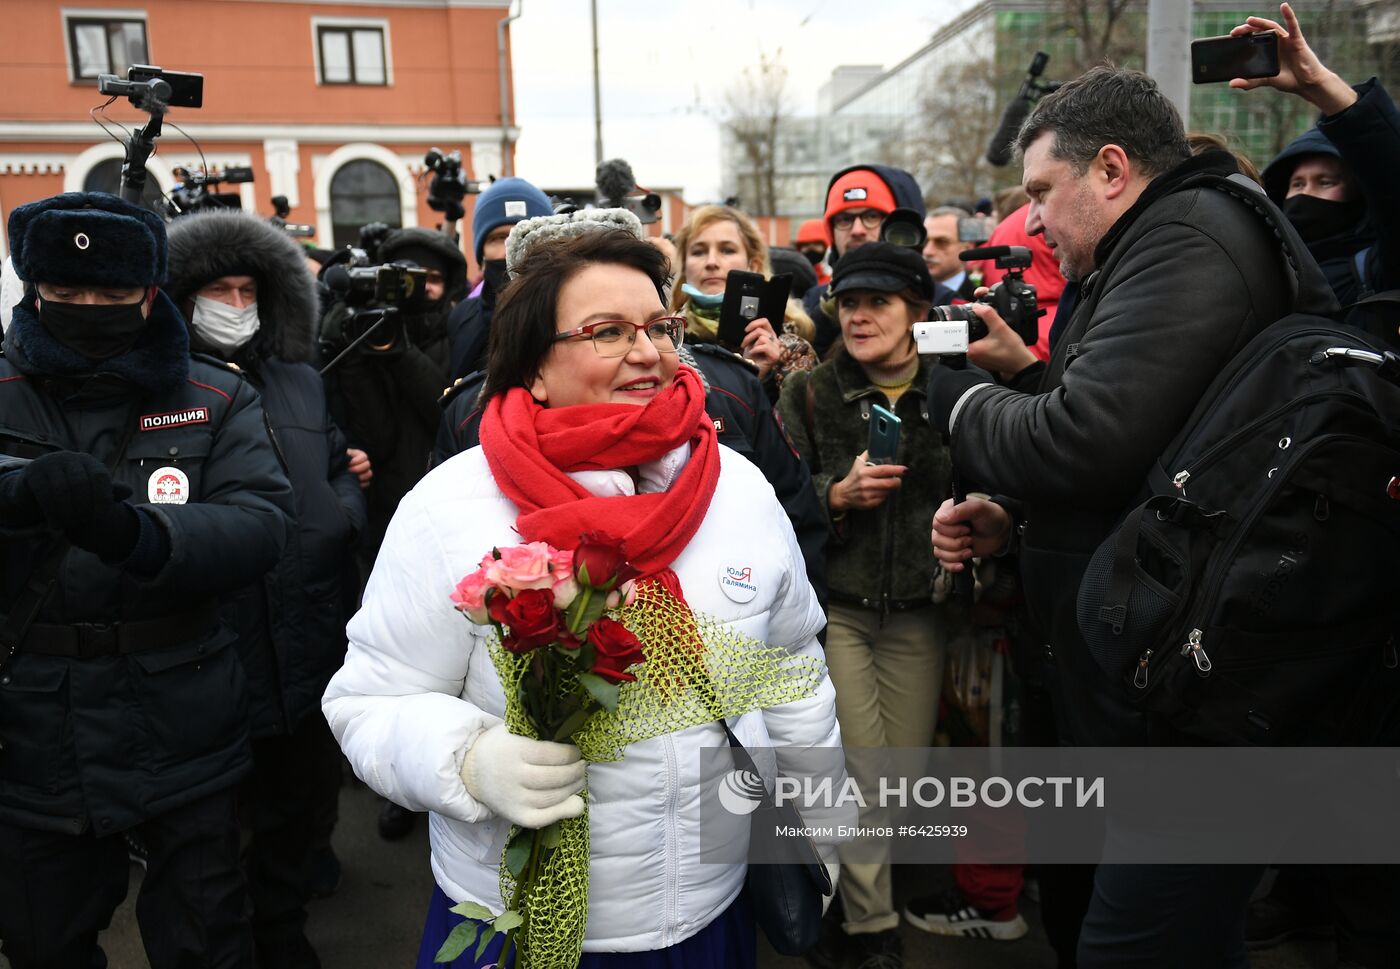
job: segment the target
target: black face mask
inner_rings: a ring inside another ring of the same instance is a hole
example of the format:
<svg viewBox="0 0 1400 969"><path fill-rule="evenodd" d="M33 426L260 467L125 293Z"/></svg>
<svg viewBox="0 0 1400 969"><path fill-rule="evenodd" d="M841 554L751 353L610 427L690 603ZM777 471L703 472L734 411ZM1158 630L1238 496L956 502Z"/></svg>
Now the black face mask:
<svg viewBox="0 0 1400 969"><path fill-rule="evenodd" d="M484 286L482 292L482 297L487 306L494 306L495 299L504 289L509 281L507 269L507 263L505 259L496 259L483 262Z"/></svg>
<svg viewBox="0 0 1400 969"><path fill-rule="evenodd" d="M813 267L817 266L825 256L825 252L820 250L813 250L807 251L805 249L802 253Z"/></svg>
<svg viewBox="0 0 1400 969"><path fill-rule="evenodd" d="M58 342L92 360L106 360L129 351L148 326L149 320L142 313L142 303L107 305L78 304L49 301L40 299L39 321Z"/></svg>
<svg viewBox="0 0 1400 969"><path fill-rule="evenodd" d="M1355 230L1364 215L1364 201L1360 199L1344 202L1328 200L1301 194L1286 198L1280 209L1306 243L1314 243L1337 235Z"/></svg>

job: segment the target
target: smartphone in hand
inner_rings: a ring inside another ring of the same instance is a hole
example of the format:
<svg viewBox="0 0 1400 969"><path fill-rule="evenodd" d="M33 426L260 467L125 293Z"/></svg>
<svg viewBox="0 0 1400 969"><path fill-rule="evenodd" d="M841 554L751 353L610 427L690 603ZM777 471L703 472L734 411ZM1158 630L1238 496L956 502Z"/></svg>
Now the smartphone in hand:
<svg viewBox="0 0 1400 969"><path fill-rule="evenodd" d="M781 330L792 281L792 274L779 274L767 280L759 273L737 270L731 270L726 279L726 287L718 324L717 339L720 345L737 353L742 345L748 324L754 319L766 318L777 333Z"/></svg>
<svg viewBox="0 0 1400 969"><path fill-rule="evenodd" d="M1222 36L1194 40L1191 45L1191 70L1193 83L1227 82L1235 78L1256 78L1277 76L1280 71L1277 34L1272 31L1263 31L1234 36Z"/></svg>
<svg viewBox="0 0 1400 969"><path fill-rule="evenodd" d="M881 405L872 405L869 422L868 460L873 464L894 464L899 446L901 419Z"/></svg>

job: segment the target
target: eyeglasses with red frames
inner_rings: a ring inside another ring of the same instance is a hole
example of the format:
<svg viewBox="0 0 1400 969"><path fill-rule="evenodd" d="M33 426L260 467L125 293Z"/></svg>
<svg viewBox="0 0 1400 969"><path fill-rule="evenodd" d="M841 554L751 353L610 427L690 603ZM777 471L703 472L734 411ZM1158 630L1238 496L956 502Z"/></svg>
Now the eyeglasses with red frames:
<svg viewBox="0 0 1400 969"><path fill-rule="evenodd" d="M605 357L625 356L635 344L638 331L644 330L659 353L676 353L680 345L686 321L683 317L668 316L654 319L642 324L619 320L605 320L592 323L554 335L552 343L587 336L598 354Z"/></svg>

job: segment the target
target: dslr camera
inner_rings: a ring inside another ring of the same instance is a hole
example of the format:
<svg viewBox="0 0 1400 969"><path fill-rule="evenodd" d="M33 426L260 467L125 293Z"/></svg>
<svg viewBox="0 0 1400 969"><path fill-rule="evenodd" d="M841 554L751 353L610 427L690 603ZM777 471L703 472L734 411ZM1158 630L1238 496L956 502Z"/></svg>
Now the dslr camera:
<svg viewBox="0 0 1400 969"><path fill-rule="evenodd" d="M1023 280L1024 271L1032 264L1031 250L1022 246L993 246L965 250L958 257L965 261L994 259L998 269L1006 270L1006 276L977 302L992 305L998 314L1026 345L1033 345L1039 338L1039 318L1045 311L1039 308L1035 288ZM919 353L944 355L966 353L968 345L987 336L987 326L972 310L970 305L933 306L930 321L915 324L914 331Z"/></svg>

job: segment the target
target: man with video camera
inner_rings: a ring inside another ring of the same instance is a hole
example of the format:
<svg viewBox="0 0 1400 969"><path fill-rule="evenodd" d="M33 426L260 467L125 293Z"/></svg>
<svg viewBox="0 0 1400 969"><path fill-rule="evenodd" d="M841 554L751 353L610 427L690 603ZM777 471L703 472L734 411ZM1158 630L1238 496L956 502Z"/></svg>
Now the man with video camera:
<svg viewBox="0 0 1400 969"><path fill-rule="evenodd" d="M1217 151L1191 157L1180 116L1150 78L1137 72L1099 66L1043 98L1022 127L1016 144L1024 154L1024 186L1031 199L1026 228L1053 247L1065 276L1080 283L1079 299L1034 395L1016 392L974 372L935 368L928 387L932 410L951 437L954 467L965 486L1008 496L999 503L977 499L945 504L933 518L933 550L947 570L960 571L973 556L992 556L1011 546L1019 517L1021 573L1029 608L1038 625L1062 743L1108 747L1192 742L1128 705L1123 688L1093 662L1076 622L1076 595L1089 558L1133 500L1152 463L1186 423L1211 381L1252 336L1291 311L1329 313L1337 306L1315 262L1298 264L1297 297L1290 298L1290 271L1271 227L1250 204L1209 184L1238 170L1231 155ZM1260 870L1250 866L1135 866L1101 865L1078 945L1079 967L1244 966L1244 909ZM1030 350L987 305L972 305L990 333L968 350L972 362L1010 379L1036 363ZM1271 205L1260 191L1255 209Z"/></svg>
<svg viewBox="0 0 1400 969"><path fill-rule="evenodd" d="M424 473L440 413L437 400L448 380L450 352L446 323L454 301L465 293L466 259L443 234L415 228L392 231L378 247L379 266L329 266L322 275L334 298L321 324L321 346L330 366L326 372L333 413L353 445L366 451L375 474L367 493L369 516L366 550L372 559L399 501Z"/></svg>

